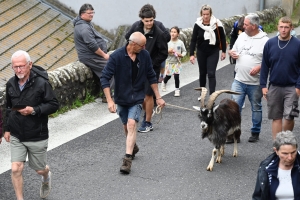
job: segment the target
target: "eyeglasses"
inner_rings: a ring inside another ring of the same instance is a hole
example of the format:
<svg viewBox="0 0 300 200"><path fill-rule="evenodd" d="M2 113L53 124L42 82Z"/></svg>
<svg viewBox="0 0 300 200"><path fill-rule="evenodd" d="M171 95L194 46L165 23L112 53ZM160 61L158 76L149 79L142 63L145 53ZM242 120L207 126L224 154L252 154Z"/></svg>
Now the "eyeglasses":
<svg viewBox="0 0 300 200"><path fill-rule="evenodd" d="M17 66L12 66L13 69L16 70L19 68L21 70L25 69L25 68L29 63L28 61L25 65Z"/></svg>
<svg viewBox="0 0 300 200"><path fill-rule="evenodd" d="M95 14L95 12L83 12L89 15Z"/></svg>
<svg viewBox="0 0 300 200"><path fill-rule="evenodd" d="M139 47L144 48L146 44L142 45L139 44L131 40L128 41L134 42L133 43L138 45Z"/></svg>

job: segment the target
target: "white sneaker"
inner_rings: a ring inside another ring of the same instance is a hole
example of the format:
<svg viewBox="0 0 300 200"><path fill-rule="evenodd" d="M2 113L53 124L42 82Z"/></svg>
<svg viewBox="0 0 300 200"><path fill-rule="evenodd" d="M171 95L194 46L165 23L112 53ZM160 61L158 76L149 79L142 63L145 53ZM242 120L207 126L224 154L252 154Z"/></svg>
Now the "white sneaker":
<svg viewBox="0 0 300 200"><path fill-rule="evenodd" d="M198 101L202 100L201 99L201 97L198 97Z"/></svg>
<svg viewBox="0 0 300 200"><path fill-rule="evenodd" d="M180 90L175 90L174 96L177 97L181 96L180 95Z"/></svg>
<svg viewBox="0 0 300 200"><path fill-rule="evenodd" d="M165 92L166 92L166 83L165 85L164 81L162 81L161 86L162 91Z"/></svg>
<svg viewBox="0 0 300 200"><path fill-rule="evenodd" d="M243 108L245 108L245 101L242 107Z"/></svg>

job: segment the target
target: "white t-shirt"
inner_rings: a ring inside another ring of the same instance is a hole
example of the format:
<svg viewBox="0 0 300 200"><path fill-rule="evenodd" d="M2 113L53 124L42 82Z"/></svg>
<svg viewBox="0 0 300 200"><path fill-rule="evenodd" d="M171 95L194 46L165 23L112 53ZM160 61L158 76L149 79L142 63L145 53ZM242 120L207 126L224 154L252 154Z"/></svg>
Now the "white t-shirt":
<svg viewBox="0 0 300 200"><path fill-rule="evenodd" d="M276 199L281 200L293 200L294 198L294 194L292 182L291 175L291 169L289 170L283 170L279 168L278 169L278 173L279 185L275 193L275 195Z"/></svg>
<svg viewBox="0 0 300 200"><path fill-rule="evenodd" d="M260 73L259 73L254 76L250 75L250 72L253 67L261 65L263 53L264 46L267 41L270 38L268 38L266 33L262 31L261 31L256 35L251 37L249 36L244 32L239 35L232 49L234 51L238 53L239 57L236 61L235 70L236 74L235 78L236 80L245 84L252 85L260 85L259 78Z"/></svg>

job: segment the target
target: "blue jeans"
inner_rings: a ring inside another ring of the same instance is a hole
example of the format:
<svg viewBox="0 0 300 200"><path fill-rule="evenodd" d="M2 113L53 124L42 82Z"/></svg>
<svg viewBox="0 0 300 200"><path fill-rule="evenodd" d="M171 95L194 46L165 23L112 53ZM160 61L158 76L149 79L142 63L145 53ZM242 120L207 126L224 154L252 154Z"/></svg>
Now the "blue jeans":
<svg viewBox="0 0 300 200"><path fill-rule="evenodd" d="M123 125L126 125L128 120L128 119L132 119L136 121L137 122L139 122L140 115L142 110L142 104L136 104L138 105L130 106L125 106L117 105L117 112L120 118Z"/></svg>
<svg viewBox="0 0 300 200"><path fill-rule="evenodd" d="M252 116L252 124L251 133L258 134L259 134L261 130L262 114L262 106L261 101L263 94L262 96L262 91L260 85L248 85L240 82L236 80L235 79L233 83L232 84L231 90L240 93L240 95L232 95L232 99L239 104L240 112L242 112L242 107L245 100L246 95L248 95L248 98L251 104Z"/></svg>

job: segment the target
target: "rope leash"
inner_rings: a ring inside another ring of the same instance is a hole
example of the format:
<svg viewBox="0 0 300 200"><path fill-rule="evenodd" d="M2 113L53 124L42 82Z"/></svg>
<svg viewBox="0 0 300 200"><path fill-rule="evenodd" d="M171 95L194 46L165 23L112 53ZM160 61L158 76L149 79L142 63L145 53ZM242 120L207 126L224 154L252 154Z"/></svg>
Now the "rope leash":
<svg viewBox="0 0 300 200"><path fill-rule="evenodd" d="M199 111L183 107L171 104L165 103L166 106L169 106L181 109L195 112L199 112ZM157 123L157 124L161 121L162 117L162 108L158 105L155 109L155 114L160 114L160 118L158 122Z"/></svg>

